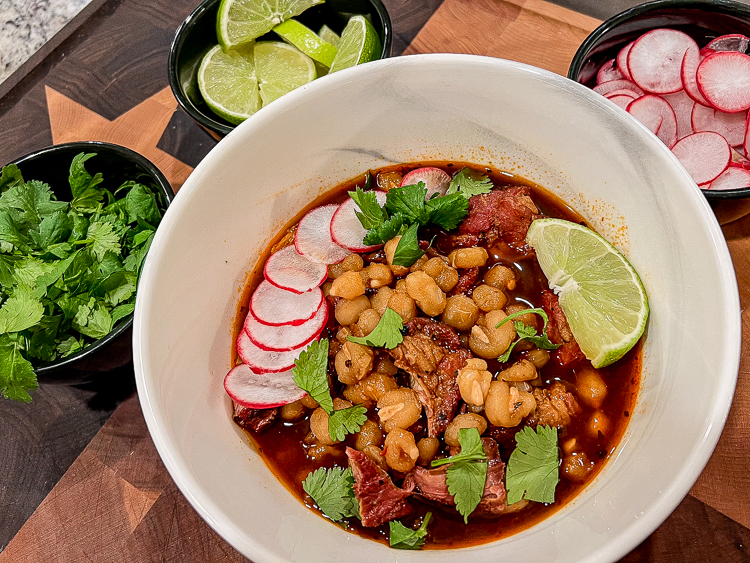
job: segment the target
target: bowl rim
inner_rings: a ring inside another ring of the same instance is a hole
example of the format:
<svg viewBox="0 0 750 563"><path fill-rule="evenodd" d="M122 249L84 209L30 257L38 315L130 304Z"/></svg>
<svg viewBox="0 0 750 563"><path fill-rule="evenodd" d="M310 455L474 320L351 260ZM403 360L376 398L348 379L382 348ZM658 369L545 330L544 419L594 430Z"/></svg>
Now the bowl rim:
<svg viewBox="0 0 750 563"><path fill-rule="evenodd" d="M184 46L188 33L192 29L195 22L222 0L203 0L186 18L177 29L169 50L167 74L168 82L173 94L179 105L188 115L203 127L213 134L224 136L233 131L237 126L220 121L199 110L185 93L178 76L178 66L177 62ZM392 24L387 9L381 0L366 0L371 4L383 23L383 37L381 55L381 59L389 58L391 53L393 33Z"/></svg>
<svg viewBox="0 0 750 563"><path fill-rule="evenodd" d="M733 0L654 0L625 10L607 19L591 32L579 47L570 63L567 75L569 79L577 82L580 71L586 58L602 37L622 24L634 18L650 12L662 9L703 9L730 15L739 14L747 18L750 26L750 5L737 2ZM750 187L729 190L713 191L699 187L705 197L710 200L723 200L740 199L750 197Z"/></svg>
<svg viewBox="0 0 750 563"><path fill-rule="evenodd" d="M168 180L160 170L147 158L127 147L117 144L100 141L75 141L45 147L28 153L6 164L23 164L27 161L63 151L108 151L133 162L148 171L165 200L164 211L169 207L175 195ZM35 374L40 377L71 367L79 361L92 356L133 327L134 312L122 319L113 329L110 333L68 357L52 362L34 369Z"/></svg>
<svg viewBox="0 0 750 563"><path fill-rule="evenodd" d="M720 437L732 404L739 366L741 343L739 293L726 240L706 200L696 191L692 199L709 219L707 226L711 246L719 255L726 310L736 312L726 320L737 336L723 343L729 359L709 410L712 415L712 423L692 452L693 456L685 460L669 487L665 488L647 513L634 521L609 543L588 555L587 561L617 560L625 555L645 539L669 516L688 493L707 463ZM233 546L252 544L258 551L254 556L261 562L279 561L278 555L253 542L216 504L204 491L200 483L182 464L174 440L170 435L162 407L155 400L150 391L141 334L144 330L144 310L148 309L151 297L146 290L138 297L133 335L134 361L137 388L142 410L155 445L175 483L193 507L210 526ZM577 95L599 106L605 101L584 85L542 69L518 62L476 55L440 53L403 56L380 61L346 70L330 80L312 85L310 89L335 88L339 83L355 81L358 73L372 72L395 65L425 64L434 68L440 64L485 64L533 74L553 84L565 84L578 90ZM190 193L197 188L206 189L200 181L213 164L215 147L202 161L185 183L181 192L166 218L164 237L185 206ZM153 262L162 250L162 240L155 241L156 252L151 254L144 268L144 288L151 282ZM652 145L679 165L687 182L689 176L668 148L654 137ZM296 96L306 95L299 89L272 111L283 112L296 101ZM272 117L267 109L241 124L246 129L259 120L268 120ZM224 139L217 145L240 142L241 135L236 132ZM636 121L627 122L640 133L648 131ZM479 547L492 546L499 542L492 542ZM473 548L449 551L469 551ZM726 376L731 370L735 377Z"/></svg>

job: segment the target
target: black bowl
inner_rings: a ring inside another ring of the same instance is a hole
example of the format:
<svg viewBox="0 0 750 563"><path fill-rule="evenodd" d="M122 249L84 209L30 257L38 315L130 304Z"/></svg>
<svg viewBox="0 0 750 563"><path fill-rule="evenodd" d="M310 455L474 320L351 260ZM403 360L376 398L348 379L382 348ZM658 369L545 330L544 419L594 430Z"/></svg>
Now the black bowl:
<svg viewBox="0 0 750 563"><path fill-rule="evenodd" d="M97 154L86 163L87 171L93 175L100 171L103 176L102 186L115 189L127 180L137 180L155 189L163 213L175 196L168 181L155 165L139 154L125 147L101 142L74 142L45 148L26 155L12 162L18 166L25 180L38 180L48 184L59 200L70 201L72 196L68 181L70 164L75 156L82 152ZM80 351L62 359L34 367L39 382L77 384L93 381L99 375L127 364L132 358L132 332L133 314L120 320L110 333Z"/></svg>
<svg viewBox="0 0 750 563"><path fill-rule="evenodd" d="M204 102L197 85L197 73L202 59L206 52L218 44L216 33L216 21L220 0L204 0L186 19L177 30L170 50L168 66L168 75L169 83L175 97L183 110L215 138L220 139L237 127L214 114ZM326 2L310 8L295 18L312 29L317 30L324 24L340 34L350 17L357 14L363 15L369 18L380 38L382 46L381 59L391 55L392 29L390 18L381 0L326 0Z"/></svg>
<svg viewBox="0 0 750 563"><path fill-rule="evenodd" d="M689 35L702 47L717 36L736 33L750 36L750 6L729 0L659 0L639 5L622 12L605 21L589 35L576 52L568 71L568 78L591 87L595 86L596 72L602 63L615 57L622 47L651 29L666 27L682 31ZM708 200L718 200L750 197L750 188L720 191L701 190Z"/></svg>

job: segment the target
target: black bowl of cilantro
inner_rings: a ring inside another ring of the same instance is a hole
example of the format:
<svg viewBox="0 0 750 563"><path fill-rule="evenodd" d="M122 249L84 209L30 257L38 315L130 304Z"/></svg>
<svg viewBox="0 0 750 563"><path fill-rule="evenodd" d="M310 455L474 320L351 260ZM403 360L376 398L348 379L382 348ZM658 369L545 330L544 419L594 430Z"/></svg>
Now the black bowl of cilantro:
<svg viewBox="0 0 750 563"><path fill-rule="evenodd" d="M38 381L77 384L92 381L104 373L127 364L132 358L130 339L137 283L144 260L157 226L174 195L168 181L151 162L130 149L102 142L76 142L46 148L27 155L3 167L0 179L0 391L6 398L29 402Z"/></svg>

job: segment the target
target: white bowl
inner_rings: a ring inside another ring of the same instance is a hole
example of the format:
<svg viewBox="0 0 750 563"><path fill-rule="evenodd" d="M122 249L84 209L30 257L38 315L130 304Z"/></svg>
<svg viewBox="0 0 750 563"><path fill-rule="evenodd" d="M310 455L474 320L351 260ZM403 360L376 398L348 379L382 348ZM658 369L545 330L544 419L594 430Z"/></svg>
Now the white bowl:
<svg viewBox="0 0 750 563"><path fill-rule="evenodd" d="M354 561L363 562L603 562L618 559L647 537L672 511L694 483L715 446L730 406L739 365L740 313L737 286L727 246L711 210L691 178L661 142L625 112L579 84L542 70L504 60L460 55L425 55L388 59L331 75L289 94L253 116L212 150L184 184L158 229L141 278L134 323L134 356L139 396L152 438L173 479L199 514L236 549L257 563ZM373 167L418 160L468 161L508 169L544 186L565 199L626 254L642 276L652 309L645 345L641 390L627 433L603 471L577 499L534 527L500 541L461 550L404 552L345 532L306 508L275 478L232 420L222 381L230 366L231 332L243 285L270 237L318 194Z"/></svg>

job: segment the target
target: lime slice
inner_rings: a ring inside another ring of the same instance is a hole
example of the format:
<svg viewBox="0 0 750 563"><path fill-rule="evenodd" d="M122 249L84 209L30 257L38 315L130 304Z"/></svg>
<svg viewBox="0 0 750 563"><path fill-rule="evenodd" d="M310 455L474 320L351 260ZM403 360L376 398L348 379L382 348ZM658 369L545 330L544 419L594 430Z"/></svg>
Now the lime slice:
<svg viewBox="0 0 750 563"><path fill-rule="evenodd" d="M218 11L216 29L219 42L225 51L251 41L270 31L278 24L300 14L309 8L324 1L321 0L222 0Z"/></svg>
<svg viewBox="0 0 750 563"><path fill-rule="evenodd" d="M547 218L533 221L525 241L535 249L541 269L549 281L549 287L558 294L561 308L582 351L595 367L604 367L618 360L634 346L644 331L649 312L647 297L639 276L623 255L601 236L589 229L578 224L558 219Z"/></svg>
<svg viewBox="0 0 750 563"><path fill-rule="evenodd" d="M297 48L315 61L329 67L332 63L337 51L335 46L325 41L304 25L293 19L290 19L274 27L273 31L280 36L283 40Z"/></svg>
<svg viewBox="0 0 750 563"><path fill-rule="evenodd" d="M326 25L325 24L319 29L318 36L325 41L337 47L340 43L341 39L339 35Z"/></svg>
<svg viewBox="0 0 750 563"><path fill-rule="evenodd" d="M280 42L269 42L255 42L254 51L255 65L259 83L261 97L264 106L290 91L311 81L316 78L316 70L313 60L293 46Z"/></svg>
<svg viewBox="0 0 750 563"><path fill-rule="evenodd" d="M378 34L370 22L364 16L352 16L343 31L337 53L331 65L330 71L331 73L360 64L376 60L380 57L382 47Z"/></svg>
<svg viewBox="0 0 750 563"><path fill-rule="evenodd" d="M224 53L218 44L208 52L204 57L199 68L197 79L199 90L206 103L214 113L232 124L238 124L257 111L261 106L258 81L256 75L252 47Z"/></svg>

